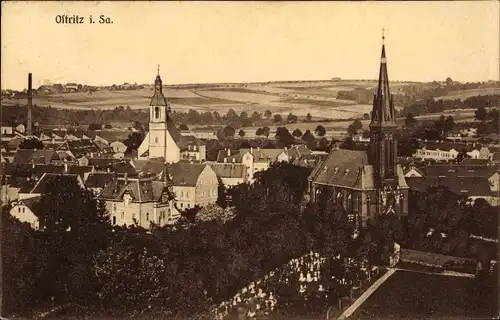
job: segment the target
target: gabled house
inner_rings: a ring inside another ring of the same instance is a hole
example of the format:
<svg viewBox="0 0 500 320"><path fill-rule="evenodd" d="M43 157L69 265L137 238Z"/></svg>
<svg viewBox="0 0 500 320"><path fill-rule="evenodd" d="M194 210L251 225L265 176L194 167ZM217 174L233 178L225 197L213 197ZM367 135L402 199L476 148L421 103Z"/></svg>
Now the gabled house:
<svg viewBox="0 0 500 320"><path fill-rule="evenodd" d="M31 164L49 164L54 160L58 160L57 153L53 150L42 150L22 149L18 149L15 156L12 162L18 165Z"/></svg>
<svg viewBox="0 0 500 320"><path fill-rule="evenodd" d="M413 165L411 165L409 166L403 170L404 174L404 175L406 178L411 177L423 177L425 174L420 169Z"/></svg>
<svg viewBox="0 0 500 320"><path fill-rule="evenodd" d="M219 179L220 178L225 187L228 188L242 184L248 182L248 173L247 168L244 164L238 163L219 163L213 162L208 164L214 171Z"/></svg>
<svg viewBox="0 0 500 320"><path fill-rule="evenodd" d="M35 230L40 230L40 222L37 214L34 213L34 208L36 203L41 199L38 195L34 197L28 198L23 199L13 202L10 211L10 215L22 222L27 223Z"/></svg>
<svg viewBox="0 0 500 320"><path fill-rule="evenodd" d="M142 177L130 178L126 176L118 178L116 176L103 190L97 198L104 201L110 214L113 225L127 226L134 225L140 226L144 228L149 228L152 223L161 226L175 223L179 217L181 217L169 195L168 186L164 181L155 181L150 177Z"/></svg>
<svg viewBox="0 0 500 320"><path fill-rule="evenodd" d="M99 196L106 186L107 186L116 178L114 177L122 176L115 173L107 172L91 172L85 180L85 184L87 189L91 190L91 191L95 197Z"/></svg>
<svg viewBox="0 0 500 320"><path fill-rule="evenodd" d="M80 176L76 174L62 173L44 173L40 179L36 181L34 185L28 193L25 193L23 197L21 198L21 190L20 193L20 199L25 199L37 196L41 196L46 190L46 188L49 182L62 176L72 179L74 179L83 190L85 187L83 180Z"/></svg>
<svg viewBox="0 0 500 320"><path fill-rule="evenodd" d="M498 194L498 192L493 191L489 181L483 177L479 177L469 176L465 177L451 176L433 176L431 177L427 176L425 177L412 177L406 179L409 186L412 190L420 191L424 191L431 187L438 187L440 186L448 188L453 193L464 196L472 200L475 200L479 198L483 198L489 203L494 206L500 205Z"/></svg>

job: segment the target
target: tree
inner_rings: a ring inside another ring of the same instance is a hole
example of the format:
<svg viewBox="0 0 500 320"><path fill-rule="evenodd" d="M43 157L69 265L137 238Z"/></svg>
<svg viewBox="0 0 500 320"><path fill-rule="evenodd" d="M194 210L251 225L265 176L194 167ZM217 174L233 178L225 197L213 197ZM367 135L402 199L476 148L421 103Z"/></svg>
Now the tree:
<svg viewBox="0 0 500 320"><path fill-rule="evenodd" d="M242 120L243 119L248 119L248 113L246 111L243 111L240 113L240 117L238 117Z"/></svg>
<svg viewBox="0 0 500 320"><path fill-rule="evenodd" d="M260 136L263 135L263 129L262 128L258 128L256 131L256 136Z"/></svg>
<svg viewBox="0 0 500 320"><path fill-rule="evenodd" d="M470 158L470 156L468 154L466 149L464 148L462 149L461 149L457 155L456 160L457 163L461 163L464 159Z"/></svg>
<svg viewBox="0 0 500 320"><path fill-rule="evenodd" d="M239 130L238 136L239 135L242 139L245 135L245 131L243 130Z"/></svg>
<svg viewBox="0 0 500 320"><path fill-rule="evenodd" d="M112 129L112 125L108 123L104 125L104 128L107 129Z"/></svg>
<svg viewBox="0 0 500 320"><path fill-rule="evenodd" d="M446 119L444 125L444 130L445 132L449 132L453 130L455 127L455 123L453 118L450 114Z"/></svg>
<svg viewBox="0 0 500 320"><path fill-rule="evenodd" d="M255 111L252 113L251 120L254 122L261 120L261 114L256 111Z"/></svg>
<svg viewBox="0 0 500 320"><path fill-rule="evenodd" d="M309 147L313 146L315 143L315 138L313 134L312 134L310 130L305 130L307 131L303 134L302 139L306 144Z"/></svg>
<svg viewBox="0 0 500 320"><path fill-rule="evenodd" d="M487 111L486 110L484 106L480 106L475 112L475 119L481 121L486 121L488 117Z"/></svg>
<svg viewBox="0 0 500 320"><path fill-rule="evenodd" d="M445 83L446 81L446 86L449 87L451 87L453 84L453 80L449 77L447 77Z"/></svg>
<svg viewBox="0 0 500 320"><path fill-rule="evenodd" d="M297 116L292 114L293 113L289 113L287 117L287 122L290 123L296 123L298 119L298 117Z"/></svg>
<svg viewBox="0 0 500 320"><path fill-rule="evenodd" d="M223 134L225 138L230 138L234 137L236 131L235 130L233 127L228 125L223 130Z"/></svg>
<svg viewBox="0 0 500 320"><path fill-rule="evenodd" d="M265 118L269 119L272 115L272 112L270 110L266 110L264 114Z"/></svg>
<svg viewBox="0 0 500 320"><path fill-rule="evenodd" d="M319 136L319 137L323 137L326 133L326 130L324 126L320 125L318 125L315 130L315 134Z"/></svg>
<svg viewBox="0 0 500 320"><path fill-rule="evenodd" d="M189 128L186 124L182 124L179 126L179 130L184 131L190 130L189 129Z"/></svg>
<svg viewBox="0 0 500 320"><path fill-rule="evenodd" d="M234 109L230 108L232 109L229 109L226 116L228 121L232 122L240 120L239 119L238 114L236 113Z"/></svg>
<svg viewBox="0 0 500 320"><path fill-rule="evenodd" d="M306 117L306 121L309 122L312 120L312 115L309 113L307 113Z"/></svg>
<svg viewBox="0 0 500 320"><path fill-rule="evenodd" d="M363 115L363 119L366 120L370 120L370 115L368 113L364 113Z"/></svg>
<svg viewBox="0 0 500 320"><path fill-rule="evenodd" d="M292 133L293 136L297 138L300 138L302 135L302 133L300 129L298 128L296 128Z"/></svg>
<svg viewBox="0 0 500 320"><path fill-rule="evenodd" d="M130 153L130 152L138 150L144 139L144 134L141 132L132 132L127 138L124 142L124 143L127 147L126 154Z"/></svg>
<svg viewBox="0 0 500 320"><path fill-rule="evenodd" d="M25 149L40 150L44 148L43 143L39 140L35 138L30 138L22 141L19 146L19 149Z"/></svg>
<svg viewBox="0 0 500 320"><path fill-rule="evenodd" d="M348 134L351 136L352 136L358 133L358 131L362 129L362 122L358 119L356 119L347 129Z"/></svg>
<svg viewBox="0 0 500 320"><path fill-rule="evenodd" d="M288 145L292 144L295 140L286 127L278 127L276 131L276 136L277 140L278 140L288 146Z"/></svg>
<svg viewBox="0 0 500 320"><path fill-rule="evenodd" d="M417 118L416 120L412 112L408 113L405 119L405 126L408 127L412 127L417 124Z"/></svg>
<svg viewBox="0 0 500 320"><path fill-rule="evenodd" d="M262 128L262 132L265 137L269 137L270 132L270 128L266 126Z"/></svg>
<svg viewBox="0 0 500 320"><path fill-rule="evenodd" d="M281 115L279 114L275 114L273 120L275 123L279 123L283 122L283 119Z"/></svg>

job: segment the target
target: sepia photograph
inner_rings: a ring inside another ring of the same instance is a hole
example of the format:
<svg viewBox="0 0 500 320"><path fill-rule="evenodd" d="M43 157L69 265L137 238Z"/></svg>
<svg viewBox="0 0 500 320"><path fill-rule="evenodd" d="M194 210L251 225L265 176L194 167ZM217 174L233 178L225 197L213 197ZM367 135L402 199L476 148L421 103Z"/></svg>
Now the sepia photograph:
<svg viewBox="0 0 500 320"><path fill-rule="evenodd" d="M500 313L498 256L500 252L500 1L5 1L1 2L0 217L0 319L279 320L499 319Z"/></svg>

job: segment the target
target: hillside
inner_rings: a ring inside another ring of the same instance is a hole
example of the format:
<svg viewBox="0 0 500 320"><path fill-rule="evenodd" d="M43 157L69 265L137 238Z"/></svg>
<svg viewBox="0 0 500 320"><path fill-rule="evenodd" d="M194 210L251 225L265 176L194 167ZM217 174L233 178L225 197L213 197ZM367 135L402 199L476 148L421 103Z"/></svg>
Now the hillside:
<svg viewBox="0 0 500 320"><path fill-rule="evenodd" d="M275 113L287 114L291 112L296 115L301 116L311 113L314 117L325 118L346 119L360 116L371 111L371 104L359 104L352 100L337 100L337 92L342 91L349 91L362 88L370 90L377 85L377 81L353 80L333 80L331 81L280 82L241 84L212 84L181 86L169 86L164 89L164 93L171 104L172 109L176 111L185 111L192 109L202 112L209 111L216 111L222 114L233 108L238 114L242 111L252 112L254 111L263 112L268 109ZM34 93L33 103L43 107L75 109L113 109L120 106L129 106L133 109L147 108L152 92L152 87L138 90L103 90L92 92L77 92L53 94ZM26 104L26 98L6 98L2 97L2 105ZM396 82L391 84L391 88L396 91L401 87L411 83Z"/></svg>

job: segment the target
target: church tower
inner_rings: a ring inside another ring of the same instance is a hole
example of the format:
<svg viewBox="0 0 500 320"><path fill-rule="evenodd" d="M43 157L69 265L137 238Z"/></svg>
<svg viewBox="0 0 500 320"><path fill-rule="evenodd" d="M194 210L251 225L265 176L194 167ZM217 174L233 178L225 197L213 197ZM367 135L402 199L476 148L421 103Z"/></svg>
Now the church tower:
<svg viewBox="0 0 500 320"><path fill-rule="evenodd" d="M158 72L155 81L154 95L152 96L150 104L149 139L149 158L162 158L167 159L167 152L168 130L167 130L170 107L162 91L163 87L161 78L159 72L159 65L158 68Z"/></svg>
<svg viewBox="0 0 500 320"><path fill-rule="evenodd" d="M398 127L395 121L395 112L393 96L390 91L387 67L387 60L384 41L386 36L382 36L383 40L378 83L378 87L374 96L370 127L370 140L369 161L373 168L373 181L376 192L375 210L377 215L399 211L399 214L405 214L406 210L403 202L407 202L407 191L403 191L399 177L397 158L398 136ZM399 207L401 210L394 210ZM397 204L403 204L401 207Z"/></svg>
<svg viewBox="0 0 500 320"><path fill-rule="evenodd" d="M393 188L397 186L398 179L397 176L397 139L398 127L395 122L395 111L394 107L393 96L390 91L387 67L387 61L385 49L385 43L382 48L378 85L377 90L374 96L370 127L370 162L374 169L374 182L376 187L390 186Z"/></svg>

